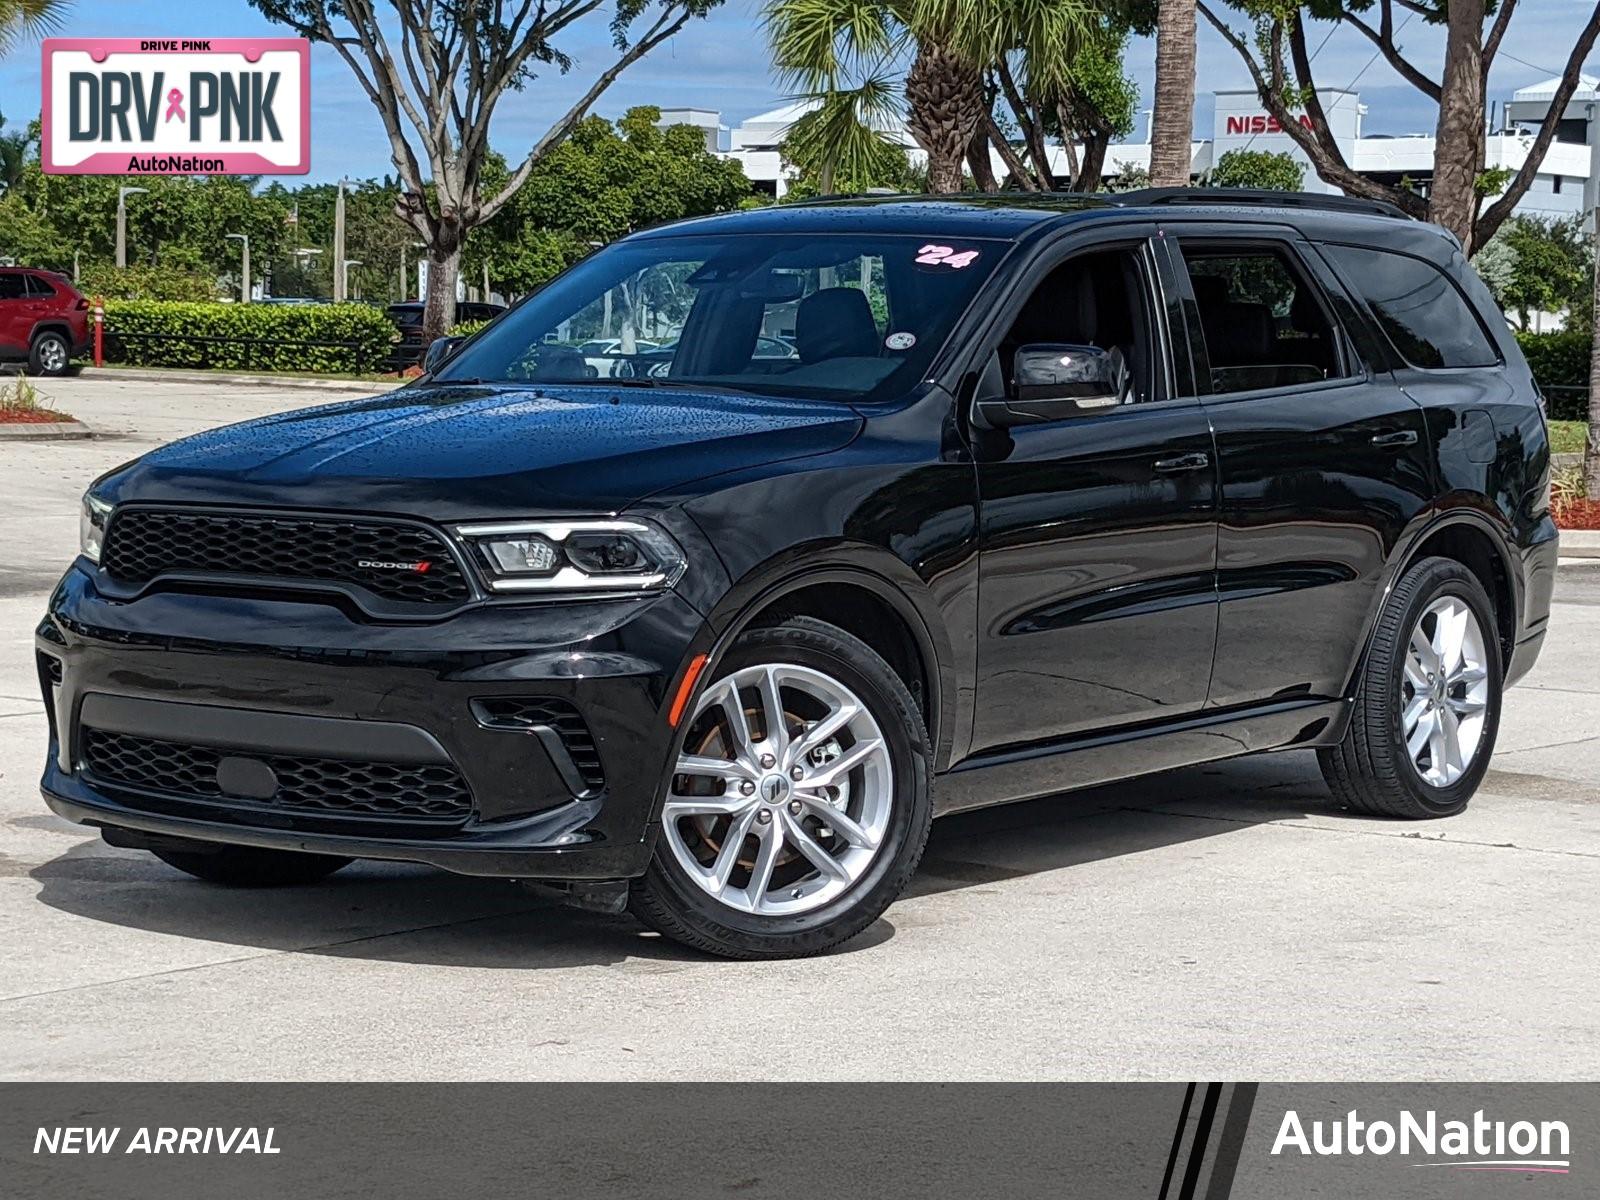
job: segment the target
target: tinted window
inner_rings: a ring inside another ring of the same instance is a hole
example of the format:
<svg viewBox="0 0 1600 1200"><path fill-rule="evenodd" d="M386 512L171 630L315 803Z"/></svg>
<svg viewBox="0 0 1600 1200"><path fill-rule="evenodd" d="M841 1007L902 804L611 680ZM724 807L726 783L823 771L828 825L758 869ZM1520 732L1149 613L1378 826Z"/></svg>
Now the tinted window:
<svg viewBox="0 0 1600 1200"><path fill-rule="evenodd" d="M26 293L25 277L20 274L12 273L0 273L0 300L23 298Z"/></svg>
<svg viewBox="0 0 1600 1200"><path fill-rule="evenodd" d="M1335 330L1313 287L1285 252L1271 248L1215 249L1186 240L1180 244L1197 301L1209 362L1213 393L1233 392L1314 383L1343 376Z"/></svg>
<svg viewBox="0 0 1600 1200"><path fill-rule="evenodd" d="M55 295L55 289L45 280L36 276L27 277L29 290L32 295L44 297Z"/></svg>
<svg viewBox="0 0 1600 1200"><path fill-rule="evenodd" d="M1331 245L1324 248L1367 302L1398 353L1413 366L1429 369L1495 365L1500 359L1467 301L1453 282L1434 265L1406 255L1349 246Z"/></svg>
<svg viewBox="0 0 1600 1200"><path fill-rule="evenodd" d="M468 345L438 371L436 379L614 385L620 380L725 387L768 395L837 399L888 398L913 386L1007 247L1000 242L888 235L765 234L634 238L611 244L557 278ZM584 352L592 343L614 343L598 356Z"/></svg>
<svg viewBox="0 0 1600 1200"><path fill-rule="evenodd" d="M1053 270L1035 287L998 348L1003 372L1015 381L1017 352L1027 345L1090 345L1116 354L1127 372L1124 402L1140 402L1164 398L1161 350L1152 334L1152 309L1139 247L1075 254Z"/></svg>

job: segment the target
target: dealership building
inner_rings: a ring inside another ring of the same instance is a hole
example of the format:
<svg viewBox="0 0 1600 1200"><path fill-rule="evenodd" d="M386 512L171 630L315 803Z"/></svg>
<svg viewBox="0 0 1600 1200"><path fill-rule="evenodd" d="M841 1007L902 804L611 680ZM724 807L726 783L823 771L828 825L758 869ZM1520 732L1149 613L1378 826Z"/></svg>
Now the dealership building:
<svg viewBox="0 0 1600 1200"><path fill-rule="evenodd" d="M1547 218L1564 218L1593 211L1599 199L1591 163L1600 150L1600 80L1585 76L1565 108L1558 132L1517 212ZM1331 130L1347 162L1358 172L1390 185L1406 181L1425 193L1432 181L1435 143L1432 133L1392 134L1362 132L1367 110L1354 90L1326 89L1318 93ZM808 110L802 101L751 117L730 129L715 111L684 108L663 110L663 124L688 123L704 128L709 148L740 163L757 189L781 198L788 186L779 148L790 125ZM1215 92L1211 136L1192 144L1192 172L1202 176L1229 150L1282 151L1305 163L1307 190L1336 191L1317 177L1301 149L1263 108L1255 90ZM1494 131L1486 138L1486 166L1519 169L1527 158L1537 126L1548 111L1560 80L1553 79L1518 90L1510 101L1495 104ZM1150 148L1148 142L1112 145L1103 168L1108 181L1133 168L1148 168ZM882 126L883 135L905 147L915 160L923 155L902 122ZM1054 147L1052 169L1063 178L1067 173L1064 151ZM1003 179L1005 170L996 155L995 171Z"/></svg>

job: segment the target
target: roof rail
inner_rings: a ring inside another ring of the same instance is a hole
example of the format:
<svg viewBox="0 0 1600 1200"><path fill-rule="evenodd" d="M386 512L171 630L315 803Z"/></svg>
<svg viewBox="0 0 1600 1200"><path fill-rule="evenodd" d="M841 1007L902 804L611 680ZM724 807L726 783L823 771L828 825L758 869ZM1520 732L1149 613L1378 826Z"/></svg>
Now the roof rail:
<svg viewBox="0 0 1600 1200"><path fill-rule="evenodd" d="M1152 187L1113 195L1114 202L1134 207L1193 204L1227 206L1238 205L1314 209L1368 214L1409 220L1410 216L1397 206L1384 201L1334 194L1230 188Z"/></svg>

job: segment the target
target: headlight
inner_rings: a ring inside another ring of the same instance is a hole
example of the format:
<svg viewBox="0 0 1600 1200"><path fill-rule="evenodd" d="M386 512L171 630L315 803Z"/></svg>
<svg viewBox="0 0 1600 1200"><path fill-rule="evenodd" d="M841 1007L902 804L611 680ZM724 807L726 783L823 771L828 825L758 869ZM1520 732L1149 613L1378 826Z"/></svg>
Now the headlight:
<svg viewBox="0 0 1600 1200"><path fill-rule="evenodd" d="M97 565L100 560L107 524L112 508L110 504L86 493L83 498L80 516L80 552Z"/></svg>
<svg viewBox="0 0 1600 1200"><path fill-rule="evenodd" d="M609 520L508 522L457 527L456 533L476 548L481 563L488 569L490 587L497 592L548 591L659 590L672 586L687 566L681 549L667 533L642 520Z"/></svg>

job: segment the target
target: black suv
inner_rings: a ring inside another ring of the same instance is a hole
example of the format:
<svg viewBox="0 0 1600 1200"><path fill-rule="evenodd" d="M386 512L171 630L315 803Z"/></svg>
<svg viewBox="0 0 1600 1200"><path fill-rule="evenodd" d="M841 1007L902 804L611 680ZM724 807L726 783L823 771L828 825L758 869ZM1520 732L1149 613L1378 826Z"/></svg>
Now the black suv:
<svg viewBox="0 0 1600 1200"><path fill-rule="evenodd" d="M1338 802L1363 813L1422 819L1460 812L1487 769L1506 686L1530 669L1544 639L1556 557L1546 426L1527 364L1453 239L1380 206L1331 198L1147 192L1106 200L1055 197L861 198L773 208L667 226L609 245L501 317L414 384L384 396L272 416L172 443L99 479L84 498L82 548L37 631L39 671L53 719L43 793L53 810L206 880L232 884L304 883L358 858L417 861L464 873L542 880L715 953L753 958L820 952L871 925L915 871L934 816L1257 751L1314 747ZM596 378L579 347L605 337L652 368ZM755 354L763 337L792 343L793 358Z"/></svg>

